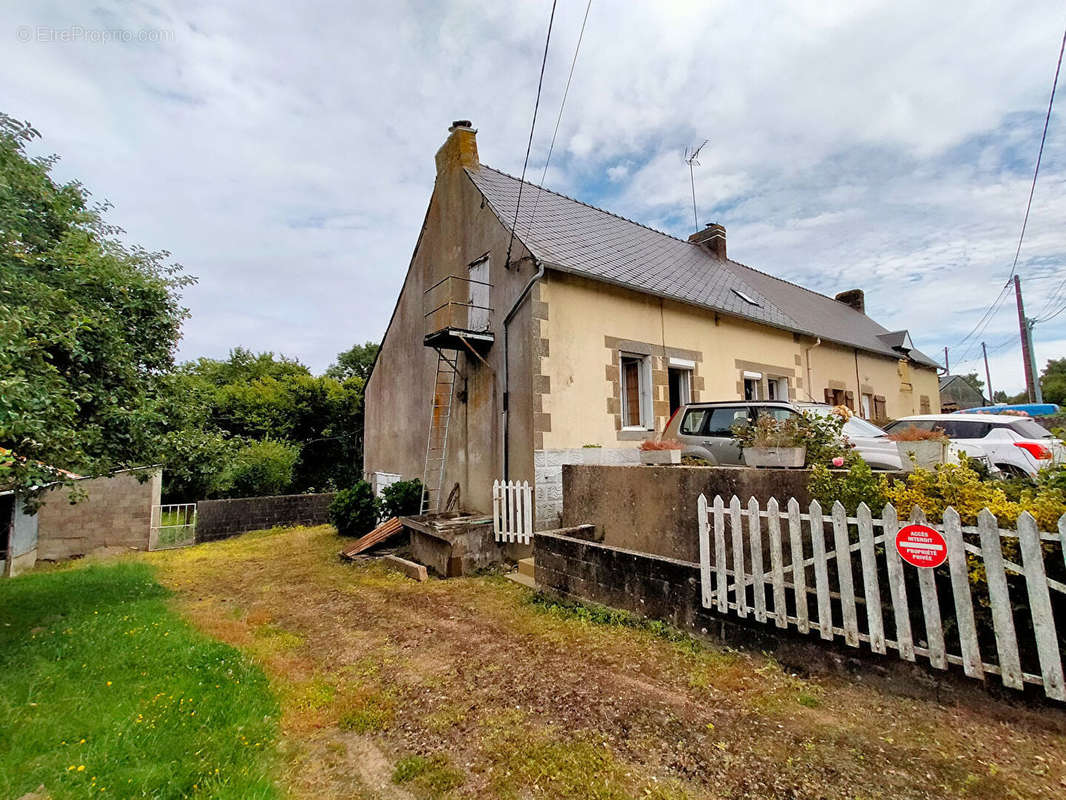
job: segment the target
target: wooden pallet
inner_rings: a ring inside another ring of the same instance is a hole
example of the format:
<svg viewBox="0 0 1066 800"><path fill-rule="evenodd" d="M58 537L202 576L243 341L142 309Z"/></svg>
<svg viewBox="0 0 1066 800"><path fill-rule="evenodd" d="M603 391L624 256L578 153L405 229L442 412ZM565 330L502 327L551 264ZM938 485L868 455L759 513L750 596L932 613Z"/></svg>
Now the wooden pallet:
<svg viewBox="0 0 1066 800"><path fill-rule="evenodd" d="M341 551L341 556L351 559L372 547L385 541L403 530L403 526L398 518L391 518L357 540L349 547Z"/></svg>

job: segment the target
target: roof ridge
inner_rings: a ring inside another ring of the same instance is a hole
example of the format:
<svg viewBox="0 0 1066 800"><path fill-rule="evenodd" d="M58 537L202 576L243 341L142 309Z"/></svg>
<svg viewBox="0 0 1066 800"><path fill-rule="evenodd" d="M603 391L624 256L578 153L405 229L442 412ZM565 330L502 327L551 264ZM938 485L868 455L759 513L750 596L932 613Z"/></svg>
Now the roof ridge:
<svg viewBox="0 0 1066 800"><path fill-rule="evenodd" d="M693 243L640 222L580 200L576 198L531 182L523 180L504 171L486 164L479 164L479 167L487 169L541 191L549 193L607 215L638 226L655 233L678 242L691 245Z"/></svg>

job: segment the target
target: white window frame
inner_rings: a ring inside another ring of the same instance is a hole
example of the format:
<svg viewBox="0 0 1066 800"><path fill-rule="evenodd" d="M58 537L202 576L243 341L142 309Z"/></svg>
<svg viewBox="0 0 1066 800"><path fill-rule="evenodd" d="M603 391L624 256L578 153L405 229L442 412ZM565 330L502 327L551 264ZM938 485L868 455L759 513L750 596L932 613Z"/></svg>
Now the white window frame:
<svg viewBox="0 0 1066 800"><path fill-rule="evenodd" d="M638 387L639 407L638 411L639 425L623 425L621 430L634 431L654 430L654 423L652 415L652 404L651 387L652 383L651 366L651 360L649 356L642 354L619 351L619 385L621 400L620 408L623 422L629 418L628 395L625 383L625 372L623 360L635 360L639 362L638 378Z"/></svg>
<svg viewBox="0 0 1066 800"><path fill-rule="evenodd" d="M873 399L873 395L868 393L860 393L860 406L862 418L868 420L872 420Z"/></svg>
<svg viewBox="0 0 1066 800"><path fill-rule="evenodd" d="M747 371L742 371L742 380L745 390L741 399L745 401L760 401L765 391L762 386L763 374L759 372ZM754 396L748 399L746 389L749 380L754 387Z"/></svg>

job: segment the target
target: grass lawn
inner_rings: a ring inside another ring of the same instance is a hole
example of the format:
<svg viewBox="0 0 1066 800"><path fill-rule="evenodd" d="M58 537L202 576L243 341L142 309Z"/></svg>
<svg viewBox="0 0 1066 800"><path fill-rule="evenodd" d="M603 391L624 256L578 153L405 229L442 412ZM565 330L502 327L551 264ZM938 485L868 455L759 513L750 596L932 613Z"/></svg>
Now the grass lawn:
<svg viewBox="0 0 1066 800"><path fill-rule="evenodd" d="M129 561L26 575L0 583L0 798L17 798L42 786L50 798L125 797L178 798L271 798L281 796L275 786L278 705L261 670L231 646L208 638L180 617L167 601L170 593L157 582L149 564Z"/></svg>
<svg viewBox="0 0 1066 800"><path fill-rule="evenodd" d="M1061 797L1066 789L1066 713L1025 708L980 693L945 690L937 702L926 672L914 670L915 697L877 687L862 676L797 676L759 653L733 651L612 612L558 603L493 576L415 583L374 563L348 564L336 557L344 541L326 527L262 532L190 548L140 555L111 566L89 566L16 578L0 590L0 737L0 798L15 797L43 783L54 797L268 797L275 791L289 798L388 800L479 798L486 800L685 800L751 797L814 800Z"/></svg>

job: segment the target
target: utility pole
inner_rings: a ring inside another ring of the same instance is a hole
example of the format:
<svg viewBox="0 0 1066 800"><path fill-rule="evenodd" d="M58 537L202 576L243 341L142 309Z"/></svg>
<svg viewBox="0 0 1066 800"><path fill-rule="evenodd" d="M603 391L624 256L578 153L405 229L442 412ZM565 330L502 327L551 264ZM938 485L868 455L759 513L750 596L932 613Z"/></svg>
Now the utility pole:
<svg viewBox="0 0 1066 800"><path fill-rule="evenodd" d="M947 346L944 347L945 367L945 375L950 375L949 350Z"/></svg>
<svg viewBox="0 0 1066 800"><path fill-rule="evenodd" d="M994 404L993 392L987 356L987 350L985 342L982 342L982 351L986 373L986 384L988 392L988 396L989 404Z"/></svg>
<svg viewBox="0 0 1066 800"><path fill-rule="evenodd" d="M1033 321L1026 318L1022 296L1020 276L1014 275L1014 282L1018 315L1028 399L1031 402L1042 402L1042 393L1039 385L1038 376L1032 342L1032 329Z"/></svg>

